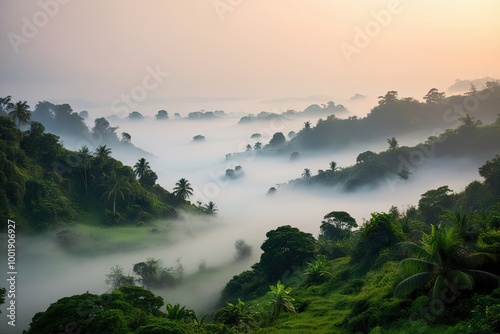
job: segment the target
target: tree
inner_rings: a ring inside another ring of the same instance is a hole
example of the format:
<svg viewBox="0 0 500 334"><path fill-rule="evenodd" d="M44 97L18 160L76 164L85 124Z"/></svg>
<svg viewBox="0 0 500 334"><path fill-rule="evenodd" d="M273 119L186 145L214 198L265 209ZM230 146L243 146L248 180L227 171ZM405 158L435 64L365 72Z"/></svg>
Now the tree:
<svg viewBox="0 0 500 334"><path fill-rule="evenodd" d="M269 143L269 146L272 147L276 147L281 145L285 143L286 141L286 139L283 133L282 132L279 132L275 133Z"/></svg>
<svg viewBox="0 0 500 334"><path fill-rule="evenodd" d="M258 142L254 144L254 150L260 150L262 147L262 143Z"/></svg>
<svg viewBox="0 0 500 334"><path fill-rule="evenodd" d="M378 156L377 155L377 154L371 151L366 151L364 152L359 154L356 159L356 163L362 163L371 161Z"/></svg>
<svg viewBox="0 0 500 334"><path fill-rule="evenodd" d="M98 160L101 165L101 166L107 164L111 156L112 150L105 145L101 145L96 148L95 155L96 159Z"/></svg>
<svg viewBox="0 0 500 334"><path fill-rule="evenodd" d="M193 195L193 189L190 184L189 181L184 178L181 178L175 185L173 194L178 198L182 200L189 199L189 197Z"/></svg>
<svg viewBox="0 0 500 334"><path fill-rule="evenodd" d="M114 265L116 266L111 267L110 272L109 274L106 274L106 284L111 286L113 290L121 287L128 286L135 286L135 281L133 276L129 276L124 274L124 268L118 265Z"/></svg>
<svg viewBox="0 0 500 334"><path fill-rule="evenodd" d="M151 170L149 163L150 162L147 162L145 158L140 158L133 168L135 175L136 175L140 181L147 171Z"/></svg>
<svg viewBox="0 0 500 334"><path fill-rule="evenodd" d="M344 211L332 211L324 216L322 223L320 227L321 232L320 235L327 239L334 240L339 240L349 236L353 228L359 227L358 226L354 218L350 216L350 214Z"/></svg>
<svg viewBox="0 0 500 334"><path fill-rule="evenodd" d="M107 179L108 186L108 190L103 194L108 200L112 198L113 204L113 213L116 213L116 203L117 197L122 197L120 198L125 199L125 194L131 194L130 185L126 176L122 176L118 177L115 171L111 171L111 173Z"/></svg>
<svg viewBox="0 0 500 334"><path fill-rule="evenodd" d="M143 287L148 289L155 288L160 288L175 285L175 278L173 275L173 268L166 268L161 265L161 260L153 258L148 258L145 262L141 262L134 264L133 268L133 272L138 276L138 281Z"/></svg>
<svg viewBox="0 0 500 334"><path fill-rule="evenodd" d="M389 150L395 150L399 145L397 141L393 136L391 139L387 139L387 143L389 144Z"/></svg>
<svg viewBox="0 0 500 334"><path fill-rule="evenodd" d="M236 261L237 260L243 259L249 257L252 253L252 247L246 243L243 239L240 239L235 242L236 257Z"/></svg>
<svg viewBox="0 0 500 334"><path fill-rule="evenodd" d="M388 105L386 104L392 103L398 100L398 92L396 91L389 91L383 96L379 96L378 98L380 99L378 103L379 103L379 106Z"/></svg>
<svg viewBox="0 0 500 334"><path fill-rule="evenodd" d="M144 119L144 117L141 113L137 111L132 111L134 112L129 113L128 118L131 120L140 120Z"/></svg>
<svg viewBox="0 0 500 334"><path fill-rule="evenodd" d="M283 311L288 311L294 313L296 312L293 304L294 298L289 295L293 289L289 287L287 289L283 283L279 280L275 286L271 285L269 286L270 290L267 294L267 298L268 302L272 307L272 317L275 318L279 317Z"/></svg>
<svg viewBox="0 0 500 334"><path fill-rule="evenodd" d="M261 246L263 252L260 258L260 264L265 274L271 281L279 278L288 271L294 269L294 266L299 266L306 263L305 261L312 258L316 252L316 240L312 235L301 231L297 228L286 225L270 231L266 235L267 238Z"/></svg>
<svg viewBox="0 0 500 334"><path fill-rule="evenodd" d="M411 242L404 242L400 245L411 257L400 262L400 271L407 277L396 286L394 293L395 297L405 297L412 293L416 290L430 288L433 300L441 299L454 290L471 290L481 282L498 284L498 277L488 272L477 269L488 260L489 255L484 253L473 253L464 245L456 228L436 228L431 225L431 231L428 235L424 233L421 245Z"/></svg>
<svg viewBox="0 0 500 334"><path fill-rule="evenodd" d="M459 126L459 128L464 129L471 129L476 128L476 127L481 125L482 123L482 121L480 120L476 120L475 117L471 116L468 113L464 116L457 119L463 123Z"/></svg>
<svg viewBox="0 0 500 334"><path fill-rule="evenodd" d="M479 174L485 179L485 183L498 192L500 188L500 155L496 155L493 159L487 161L484 165L479 168Z"/></svg>
<svg viewBox="0 0 500 334"><path fill-rule="evenodd" d="M301 178L306 178L306 179L311 177L311 175L312 177L311 172L309 168L305 168L301 176L303 177Z"/></svg>
<svg viewBox="0 0 500 334"><path fill-rule="evenodd" d="M156 115L157 116L155 116L157 120L165 120L169 118L168 113L166 110L159 110Z"/></svg>
<svg viewBox="0 0 500 334"><path fill-rule="evenodd" d="M11 97L10 95L5 97L0 97L0 114L4 114L7 115L8 107L11 103Z"/></svg>
<svg viewBox="0 0 500 334"><path fill-rule="evenodd" d="M329 167L332 172L336 171L337 167L337 163L335 161L331 161L329 164Z"/></svg>
<svg viewBox="0 0 500 334"><path fill-rule="evenodd" d="M251 151L252 150L252 146L249 144L247 144L246 147L246 151Z"/></svg>
<svg viewBox="0 0 500 334"><path fill-rule="evenodd" d="M306 121L305 123L304 121L304 128L302 128L306 131L310 130L311 129L311 125L310 121Z"/></svg>
<svg viewBox="0 0 500 334"><path fill-rule="evenodd" d="M216 215L216 214L218 210L214 202L212 201L208 201L210 202L206 204L204 208L204 212L210 215Z"/></svg>
<svg viewBox="0 0 500 334"><path fill-rule="evenodd" d="M31 118L31 114L30 107L27 103L27 101L19 101L15 103L9 103L7 107L9 111L8 115L14 120L17 120L18 128L19 129L21 124L27 124Z"/></svg>
<svg viewBox="0 0 500 334"><path fill-rule="evenodd" d="M131 139L131 135L126 132L122 132L122 142L130 143Z"/></svg>
<svg viewBox="0 0 500 334"><path fill-rule="evenodd" d="M87 195L88 187L88 176L87 172L88 170L91 166L92 156L88 147L84 145L81 148L78 152L80 159L80 166L83 170L82 176L84 184L85 192L86 196Z"/></svg>
<svg viewBox="0 0 500 334"><path fill-rule="evenodd" d="M444 100L445 96L445 93L443 92L439 92L438 89L434 88L432 88L423 98L428 104L433 103L438 103Z"/></svg>

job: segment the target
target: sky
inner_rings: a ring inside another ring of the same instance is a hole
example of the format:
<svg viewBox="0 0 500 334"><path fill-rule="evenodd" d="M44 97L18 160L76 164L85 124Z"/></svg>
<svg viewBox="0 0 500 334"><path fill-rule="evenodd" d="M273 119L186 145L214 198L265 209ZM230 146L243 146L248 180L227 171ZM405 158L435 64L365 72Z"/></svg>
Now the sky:
<svg viewBox="0 0 500 334"><path fill-rule="evenodd" d="M33 106L40 100L71 103L76 111L101 106L101 112L109 114L126 105L127 109L152 114L162 105L171 112L222 109L226 112L301 109L312 103L324 103L330 100L345 102L357 92L375 100L389 90L398 90L401 96L412 96L420 99L432 86L444 91L458 79L474 79L488 76L500 79L500 1L476 0L410 1L252 0L155 0L147 1L119 0L64 0L16 1L0 0L0 96L12 95L13 100L26 100Z"/></svg>

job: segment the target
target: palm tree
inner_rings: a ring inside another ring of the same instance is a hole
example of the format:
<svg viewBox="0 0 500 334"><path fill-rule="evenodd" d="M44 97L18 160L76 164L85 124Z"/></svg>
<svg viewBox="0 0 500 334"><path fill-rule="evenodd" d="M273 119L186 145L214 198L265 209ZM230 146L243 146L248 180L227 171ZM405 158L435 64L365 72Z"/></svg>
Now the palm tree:
<svg viewBox="0 0 500 334"><path fill-rule="evenodd" d="M129 143L131 140L131 135L126 132L122 132L121 137L122 135L122 142L124 142Z"/></svg>
<svg viewBox="0 0 500 334"><path fill-rule="evenodd" d="M134 172L136 176L140 179L149 171L151 170L149 163L150 162L147 162L145 158L142 158L138 160L138 161L134 166Z"/></svg>
<svg viewBox="0 0 500 334"><path fill-rule="evenodd" d="M181 178L175 185L174 189L174 193L176 197L180 199L185 200L186 198L189 199L189 197L193 195L193 189L190 184L189 181L184 178Z"/></svg>
<svg viewBox="0 0 500 334"><path fill-rule="evenodd" d="M412 257L403 260L400 264L400 269L407 278L400 282L396 287L394 293L395 297L404 297L419 289L430 288L433 300L440 299L450 286L460 289L467 289L472 290L478 282L498 282L497 276L485 271L476 269L492 256L485 253L473 253L465 246L460 238L459 231L454 227L436 229L433 225L430 234L422 235L422 245L418 245L412 242L402 242L402 246Z"/></svg>
<svg viewBox="0 0 500 334"><path fill-rule="evenodd" d="M110 157L112 152L111 148L109 148L105 145L101 145L97 147L95 154L96 158L100 161L104 163L108 161Z"/></svg>
<svg viewBox="0 0 500 334"><path fill-rule="evenodd" d="M7 113L7 111L10 104L11 106L11 97L10 95L5 97L0 97L0 109L2 113Z"/></svg>
<svg viewBox="0 0 500 334"><path fill-rule="evenodd" d="M295 309L292 303L295 300L289 295L292 290L290 287L286 288L279 280L276 285L277 286L269 285L270 291L267 293L268 297L268 302L272 305L273 309L272 314L273 317L279 317L284 310L286 310L295 313Z"/></svg>
<svg viewBox="0 0 500 334"><path fill-rule="evenodd" d="M117 177L115 171L111 171L111 173L108 178L108 182L109 190L103 194L108 200L111 199L113 200L113 213L116 213L116 201L117 197L122 197L120 198L125 199L125 194L131 194L130 185L126 176Z"/></svg>
<svg viewBox="0 0 500 334"><path fill-rule="evenodd" d="M306 121L305 123L304 121L304 130L305 130L307 131L311 129L311 125L310 121Z"/></svg>
<svg viewBox="0 0 500 334"><path fill-rule="evenodd" d="M311 176L311 172L309 168L305 168L303 174L302 172L302 177L305 178L310 178Z"/></svg>
<svg viewBox="0 0 500 334"><path fill-rule="evenodd" d="M213 201L209 201L209 203L205 205L204 210L207 214L214 215L216 215L216 213L218 210L216 207L215 203Z"/></svg>
<svg viewBox="0 0 500 334"><path fill-rule="evenodd" d="M337 163L335 161L331 161L329 164L330 169L333 173L337 168Z"/></svg>
<svg viewBox="0 0 500 334"><path fill-rule="evenodd" d="M9 102L6 109L11 111L7 114L14 120L18 119L17 120L18 126L19 129L22 122L22 124L27 124L31 118L31 114L30 107L27 103L26 101L20 101L15 103L11 103Z"/></svg>
<svg viewBox="0 0 500 334"><path fill-rule="evenodd" d="M398 146L399 145L396 139L395 138L395 137L390 138L392 139L387 139L387 143L389 144L389 150L395 150Z"/></svg>
<svg viewBox="0 0 500 334"><path fill-rule="evenodd" d="M86 195L87 195L88 185L88 179L87 170L90 168L92 156L88 147L84 145L79 151L80 161L80 166L83 170L83 172L82 176L84 184L85 190Z"/></svg>

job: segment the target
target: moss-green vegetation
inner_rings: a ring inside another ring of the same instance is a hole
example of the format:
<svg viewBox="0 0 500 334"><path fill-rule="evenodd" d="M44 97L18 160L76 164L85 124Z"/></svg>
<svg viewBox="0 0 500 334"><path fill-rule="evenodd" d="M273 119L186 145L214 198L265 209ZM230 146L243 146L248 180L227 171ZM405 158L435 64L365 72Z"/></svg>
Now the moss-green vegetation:
<svg viewBox="0 0 500 334"><path fill-rule="evenodd" d="M189 182L184 178L172 194L155 183L156 176L145 159L140 159L134 168L125 165L113 158L111 149L105 145L99 146L94 153L84 146L78 152L70 151L64 148L56 135L46 133L43 124L36 122L31 122L29 129L22 133L8 117L0 116L0 184L1 221L14 220L24 232L33 233L41 232L54 227L67 229L64 244L73 248L72 241L102 237L103 233L74 229L69 223L77 221L95 226L142 225L156 219L171 219L177 217L180 210L196 213L204 212L199 207L191 204L187 201L192 192ZM118 230L112 238L121 238ZM150 230L155 227L149 226Z"/></svg>
<svg viewBox="0 0 500 334"><path fill-rule="evenodd" d="M500 207L498 181L500 177L500 156L496 156L479 168L486 181L473 185L485 194L482 206L471 198L474 194L467 190L456 195L445 186L424 193L418 205L402 213L393 207L388 213L373 213L371 219L357 230L351 230L355 223L346 212L338 211L326 213L319 239L290 226L283 226L269 232L262 246L263 253L258 263L229 281L222 294L220 309L200 319L191 311L179 305L164 305L163 300L138 287L122 286L137 283L151 287L163 275L176 278L175 268L164 268L154 258L134 265L134 277L126 276L121 268L114 268L108 278L118 288L111 294L96 296L88 294L60 299L45 312L35 315L29 333L49 333L48 329L75 326L83 333L112 332L111 325L125 333L340 333L450 333L497 333L500 329L500 292L498 277L500 273ZM85 304L89 314L80 311ZM417 281L412 275L422 275Z"/></svg>

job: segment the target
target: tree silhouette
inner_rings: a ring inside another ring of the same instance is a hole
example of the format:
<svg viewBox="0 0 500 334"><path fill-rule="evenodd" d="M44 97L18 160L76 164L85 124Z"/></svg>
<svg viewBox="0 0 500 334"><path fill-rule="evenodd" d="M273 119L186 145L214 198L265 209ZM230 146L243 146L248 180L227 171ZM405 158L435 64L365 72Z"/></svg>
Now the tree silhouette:
<svg viewBox="0 0 500 334"><path fill-rule="evenodd" d="M133 168L135 175L141 180L148 171L151 170L149 163L150 162L147 162L145 158L140 158Z"/></svg>
<svg viewBox="0 0 500 334"><path fill-rule="evenodd" d="M329 164L330 169L333 173L337 168L337 163L335 161L331 161Z"/></svg>
<svg viewBox="0 0 500 334"><path fill-rule="evenodd" d="M464 245L456 228L436 228L432 226L430 234L422 235L422 244L418 245L412 242L404 242L400 244L411 257L404 260L400 263L400 270L407 277L396 286L394 293L395 297L404 297L419 289L430 288L433 300L442 298L450 288L455 289L466 289L471 290L481 282L490 282L498 284L498 277L490 273L477 269L489 259L490 255L485 253L473 253Z"/></svg>
<svg viewBox="0 0 500 334"><path fill-rule="evenodd" d="M392 139L387 139L387 143L389 144L389 150L395 150L398 146L399 145L396 139L395 138L395 137L390 138Z"/></svg>
<svg viewBox="0 0 500 334"><path fill-rule="evenodd" d="M206 204L203 210L208 214L212 215L216 215L216 214L218 210L214 202L212 201L208 201L210 202Z"/></svg>
<svg viewBox="0 0 500 334"><path fill-rule="evenodd" d="M189 181L184 178L181 178L175 185L174 189L174 193L176 197L183 200L188 199L189 199L189 197L193 195L193 189L190 184Z"/></svg>
<svg viewBox="0 0 500 334"><path fill-rule="evenodd" d="M311 172L309 168L305 168L301 176L304 178L310 178L311 176Z"/></svg>
<svg viewBox="0 0 500 334"><path fill-rule="evenodd" d="M483 123L482 122L481 120L476 120L475 117L471 116L468 113L464 116L459 118L458 120L463 123L458 127L468 129L475 128Z"/></svg>
<svg viewBox="0 0 500 334"><path fill-rule="evenodd" d="M92 156L88 147L84 145L78 152L81 160L80 161L80 166L83 170L82 176L84 184L85 192L86 196L87 195L88 185L88 175L87 171L91 166Z"/></svg>
<svg viewBox="0 0 500 334"><path fill-rule="evenodd" d="M17 120L18 128L19 129L21 124L27 124L31 118L31 114L30 107L27 103L26 101L19 101L15 103L8 103L7 108L10 112L8 114L14 121Z"/></svg>
<svg viewBox="0 0 500 334"><path fill-rule="evenodd" d="M304 127L303 129L307 131L311 129L311 125L310 121L306 121L305 123L304 121Z"/></svg>
<svg viewBox="0 0 500 334"><path fill-rule="evenodd" d="M129 143L131 140L131 135L126 132L122 132L121 137L122 135L122 142L124 142Z"/></svg>
<svg viewBox="0 0 500 334"><path fill-rule="evenodd" d="M254 149L255 150L260 150L262 147L262 143L258 142L256 144L255 142Z"/></svg>
<svg viewBox="0 0 500 334"><path fill-rule="evenodd" d="M439 92L438 89L434 88L432 88L423 98L426 102L427 103L437 103L442 101L445 97L445 93L443 92Z"/></svg>

